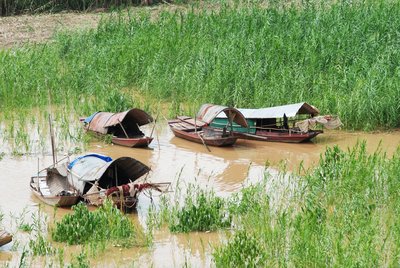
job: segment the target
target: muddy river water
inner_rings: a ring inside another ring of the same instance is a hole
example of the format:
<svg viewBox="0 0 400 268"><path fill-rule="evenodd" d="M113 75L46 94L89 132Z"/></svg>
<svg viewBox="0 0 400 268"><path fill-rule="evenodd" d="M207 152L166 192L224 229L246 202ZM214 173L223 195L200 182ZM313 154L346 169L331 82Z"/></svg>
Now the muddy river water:
<svg viewBox="0 0 400 268"><path fill-rule="evenodd" d="M108 155L113 158L127 156L135 158L150 166L152 170L148 178L151 182L172 182L173 186L178 182L183 185L194 183L213 189L219 196L227 196L239 190L243 185L261 180L266 172L272 179L283 165L290 171L297 168L301 162L304 167L309 168L316 164L325 148L336 144L342 148L352 147L360 140L366 140L368 149L371 153L379 146L391 156L400 143L400 132L358 133L339 131L329 131L317 137L312 143L294 144L239 140L236 145L230 148L219 148L211 147L211 153L201 144L197 144L174 137L164 122L157 124L155 138L149 149L134 149L102 143L91 143L87 151ZM193 267L212 267L212 248L225 240L222 232L178 234L172 234L166 229L156 231L153 245L148 248L138 248L124 249L112 247L90 259L93 267L181 267L187 264ZM8 264L13 267L18 265L26 234L17 230L16 219L21 216L28 222L37 209L39 201L32 195L28 184L30 176L36 172L38 167L43 168L49 165L53 158L49 155L33 155L17 157L6 154L0 162L0 210L4 216L2 226L15 234L15 239L19 245L11 243L0 248L0 267ZM151 205L150 199L142 195L139 201L138 212L130 216L140 224L145 225L147 208ZM55 215L52 207L43 206L44 213L51 219ZM58 209L55 218L61 218L70 209ZM72 252L80 250L72 247L68 250ZM37 267L43 266L43 262L38 262Z"/></svg>

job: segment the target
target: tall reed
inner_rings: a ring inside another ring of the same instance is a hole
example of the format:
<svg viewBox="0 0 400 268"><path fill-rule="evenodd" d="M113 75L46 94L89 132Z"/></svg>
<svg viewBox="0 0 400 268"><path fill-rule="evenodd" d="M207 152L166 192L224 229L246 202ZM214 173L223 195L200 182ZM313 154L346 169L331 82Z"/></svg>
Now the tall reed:
<svg viewBox="0 0 400 268"><path fill-rule="evenodd" d="M186 12L164 12L156 19L147 14L114 14L101 22L97 29L85 33L59 34L52 43L41 45L32 45L0 52L0 108L5 109L61 104L74 107L81 114L108 109L119 110L138 100L132 99L132 92L159 100L178 103L190 103L190 110L204 102L245 107L264 107L306 101L316 106L324 113L338 114L347 128L357 129L392 128L399 127L400 72L398 66L400 55L397 38L400 21L400 3L388 1L337 2L327 6L311 1L303 5L273 6L261 7L257 5L221 5L216 9L194 8ZM178 105L171 108L177 112Z"/></svg>

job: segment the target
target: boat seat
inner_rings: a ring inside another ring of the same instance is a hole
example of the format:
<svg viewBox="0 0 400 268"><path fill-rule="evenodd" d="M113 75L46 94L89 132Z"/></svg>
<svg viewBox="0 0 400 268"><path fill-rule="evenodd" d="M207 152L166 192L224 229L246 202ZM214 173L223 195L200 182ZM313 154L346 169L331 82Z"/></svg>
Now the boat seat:
<svg viewBox="0 0 400 268"><path fill-rule="evenodd" d="M173 125L174 128L179 130L190 131L195 131L196 127L194 125L181 121L183 122L174 122ZM197 126L197 130L199 130L202 128L198 127Z"/></svg>
<svg viewBox="0 0 400 268"><path fill-rule="evenodd" d="M46 196L51 195L51 193L46 181L40 180L39 183L40 193L41 191L42 195Z"/></svg>
<svg viewBox="0 0 400 268"><path fill-rule="evenodd" d="M207 123L199 119L196 119L196 120L193 118L185 116L178 116L177 118L194 126L201 127L205 126L206 124Z"/></svg>

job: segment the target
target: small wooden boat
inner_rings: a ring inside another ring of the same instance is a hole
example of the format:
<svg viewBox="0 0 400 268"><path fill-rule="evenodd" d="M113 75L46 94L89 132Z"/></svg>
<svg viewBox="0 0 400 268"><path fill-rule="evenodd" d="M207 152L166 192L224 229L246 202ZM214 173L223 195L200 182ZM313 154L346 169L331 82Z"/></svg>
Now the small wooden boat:
<svg viewBox="0 0 400 268"><path fill-rule="evenodd" d="M324 132L321 130L311 130L304 133L300 131L292 130L283 130L277 129L275 130L257 130L255 134L236 132L234 133L238 138L252 140L263 141L276 142L297 143L311 141L309 140Z"/></svg>
<svg viewBox="0 0 400 268"><path fill-rule="evenodd" d="M250 127L244 128L238 125L233 125L234 135L239 138L263 141L282 142L296 143L309 141L324 131L321 129L313 129L317 123L328 129L333 129L339 127L341 123L339 118L334 116L318 116L319 110L313 106L304 102L274 107L257 109L238 109L245 117ZM210 125L216 128L223 128L226 124L228 120L224 115L219 115Z"/></svg>
<svg viewBox="0 0 400 268"><path fill-rule="evenodd" d="M59 164L56 166L51 166L41 171L39 171L37 175L31 177L30 186L32 191L35 196L43 202L49 205L53 206L62 207L66 207L71 206L77 203L80 197L78 191L69 183L66 169L65 164Z"/></svg>
<svg viewBox="0 0 400 268"><path fill-rule="evenodd" d="M113 138L112 136L112 143L123 146L130 147L146 147L152 142L153 138L154 137L148 137L144 136L135 138L123 138L114 136Z"/></svg>
<svg viewBox="0 0 400 268"><path fill-rule="evenodd" d="M3 230L0 230L0 246L2 246L11 242L12 240L12 235L7 232Z"/></svg>
<svg viewBox="0 0 400 268"><path fill-rule="evenodd" d="M112 135L112 142L115 144L130 147L146 147L151 143L153 139L152 137L148 137L140 130L140 126L153 122L153 118L141 109L132 109L127 111L119 113L97 112L90 116L81 120L84 122L84 126L87 131L91 131L97 134L104 135Z"/></svg>
<svg viewBox="0 0 400 268"><path fill-rule="evenodd" d="M241 113L234 108L209 104L203 104L195 118L184 116L178 116L177 119L169 120L168 123L175 136L194 142L212 146L231 146L236 142L237 138L231 131L228 131L228 126L235 122L243 127L247 127L247 122ZM229 121L224 128L220 129L210 127L209 124L216 116L224 111Z"/></svg>
<svg viewBox="0 0 400 268"><path fill-rule="evenodd" d="M233 145L236 141L238 137L224 133L220 130L207 127L203 127L196 129L195 126L187 121L193 119L186 117L184 120L183 117L178 117L178 120L172 120L168 121L172 131L176 137L182 138L190 141L202 144L205 143L206 145L222 147L223 146L229 146Z"/></svg>
<svg viewBox="0 0 400 268"><path fill-rule="evenodd" d="M68 156L58 161L56 159L56 149L54 137L54 132L52 126L52 122L51 115L49 115L50 136L52 148L53 164L46 168L38 171L30 180L30 186L33 194L39 199L48 205L62 207L71 206L77 203L80 197L79 193L73 185L69 183L68 178L67 166L68 162Z"/></svg>

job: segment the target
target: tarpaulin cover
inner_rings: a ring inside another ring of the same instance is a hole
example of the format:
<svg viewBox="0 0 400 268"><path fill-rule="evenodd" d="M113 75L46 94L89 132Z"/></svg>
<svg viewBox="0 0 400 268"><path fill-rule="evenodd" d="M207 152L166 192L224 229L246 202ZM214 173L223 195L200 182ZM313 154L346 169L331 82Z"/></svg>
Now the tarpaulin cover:
<svg viewBox="0 0 400 268"><path fill-rule="evenodd" d="M85 157L78 158L70 170L68 178L70 183L82 194L85 194L84 190L91 187L86 187L87 183L91 186L93 182L97 181L100 187L105 189L111 187L132 182L150 171L150 168L136 159L129 157L121 157L107 163L105 160L94 155L88 155Z"/></svg>
<svg viewBox="0 0 400 268"><path fill-rule="evenodd" d="M224 112L225 117L238 124L244 127L248 127L247 121L246 120L242 113L235 108L229 107L210 104L203 104L200 109L197 115L198 119L209 124L213 121L213 119Z"/></svg>
<svg viewBox="0 0 400 268"><path fill-rule="evenodd" d="M134 109L119 113L102 112L98 112L90 116L83 121L89 124L85 127L89 130L103 134L112 134L108 132L110 126L111 127L120 124L127 125L131 124L137 126L135 125L141 126L149 123L153 121L153 118L143 110L134 108Z"/></svg>
<svg viewBox="0 0 400 268"><path fill-rule="evenodd" d="M77 162L83 158L90 157L96 157L103 160L103 161L107 162L111 162L112 160L112 158L110 157L98 154L89 154L78 157L71 162L68 165L68 169L71 169Z"/></svg>
<svg viewBox="0 0 400 268"><path fill-rule="evenodd" d="M94 113L88 117L84 119L84 123L90 123L96 114L100 112L96 112Z"/></svg>

